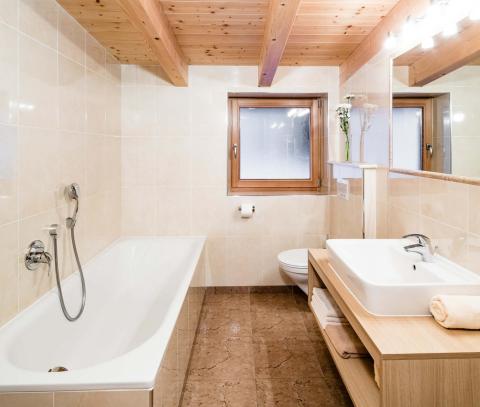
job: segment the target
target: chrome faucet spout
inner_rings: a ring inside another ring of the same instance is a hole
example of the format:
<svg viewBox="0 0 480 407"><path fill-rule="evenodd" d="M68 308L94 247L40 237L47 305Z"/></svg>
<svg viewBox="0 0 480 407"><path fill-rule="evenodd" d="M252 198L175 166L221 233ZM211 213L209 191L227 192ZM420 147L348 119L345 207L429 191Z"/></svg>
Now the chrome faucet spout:
<svg viewBox="0 0 480 407"><path fill-rule="evenodd" d="M407 252L411 252L416 253L421 255L424 262L433 262L434 260L435 249L432 244L430 238L422 234L413 233L415 234L409 234L402 237L405 238L417 238L417 243L412 244L404 246L404 250Z"/></svg>

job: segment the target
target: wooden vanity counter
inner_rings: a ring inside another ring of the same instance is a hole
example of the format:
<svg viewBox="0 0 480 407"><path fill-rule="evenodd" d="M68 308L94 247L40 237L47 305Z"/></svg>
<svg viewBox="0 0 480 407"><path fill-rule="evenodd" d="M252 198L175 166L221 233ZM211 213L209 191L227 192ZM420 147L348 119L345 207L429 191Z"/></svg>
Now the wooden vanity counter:
<svg viewBox="0 0 480 407"><path fill-rule="evenodd" d="M324 336L327 345L355 405L368 407L381 406L397 407L417 406L422 407L457 406L461 407L480 406L480 331L456 330L447 330L436 323L432 317L400 317L376 316L367 312L335 272L329 263L327 251L323 249L309 250L309 305L313 287L326 287L336 301L357 334L369 352L372 359L341 359L333 348L328 337Z"/></svg>

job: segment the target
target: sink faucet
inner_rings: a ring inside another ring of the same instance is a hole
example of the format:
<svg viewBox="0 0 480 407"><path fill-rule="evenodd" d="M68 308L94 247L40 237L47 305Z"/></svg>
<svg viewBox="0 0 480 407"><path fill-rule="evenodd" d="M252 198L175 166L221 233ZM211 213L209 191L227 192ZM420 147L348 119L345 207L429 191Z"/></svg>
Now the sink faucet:
<svg viewBox="0 0 480 407"><path fill-rule="evenodd" d="M406 252L411 252L420 254L422 256L422 260L426 262L433 262L433 257L435 253L435 249L432 245L430 238L422 234L415 233L413 234L409 234L402 237L405 238L409 238L413 237L417 239L417 243L411 244L403 247Z"/></svg>

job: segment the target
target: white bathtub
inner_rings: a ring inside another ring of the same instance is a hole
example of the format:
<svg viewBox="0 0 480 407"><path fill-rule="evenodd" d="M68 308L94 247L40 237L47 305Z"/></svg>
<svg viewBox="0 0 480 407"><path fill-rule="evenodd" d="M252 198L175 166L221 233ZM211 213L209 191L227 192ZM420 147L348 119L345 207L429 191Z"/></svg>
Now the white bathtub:
<svg viewBox="0 0 480 407"><path fill-rule="evenodd" d="M86 308L81 318L75 322L68 322L62 314L56 289L51 291L0 329L0 392L15 392L113 389L151 389L154 385L156 375L169 340L197 268L205 242L205 237L161 237L157 238L127 238L119 240L84 266L87 290ZM79 307L81 290L78 275L74 274L62 283L68 309L74 314ZM70 370L66 372L48 373L49 368L62 365ZM196 278L201 280L192 283L204 287L204 275Z"/></svg>

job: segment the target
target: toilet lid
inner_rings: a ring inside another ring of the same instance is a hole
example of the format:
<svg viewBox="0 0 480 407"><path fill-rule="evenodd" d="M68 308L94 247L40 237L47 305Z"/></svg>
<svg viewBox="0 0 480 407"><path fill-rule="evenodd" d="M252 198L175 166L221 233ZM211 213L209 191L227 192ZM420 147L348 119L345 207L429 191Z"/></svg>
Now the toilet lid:
<svg viewBox="0 0 480 407"><path fill-rule="evenodd" d="M295 268L304 269L308 269L308 249L294 249L292 250L284 251L279 254L278 257L279 262L288 266Z"/></svg>

